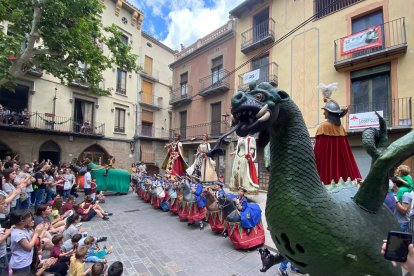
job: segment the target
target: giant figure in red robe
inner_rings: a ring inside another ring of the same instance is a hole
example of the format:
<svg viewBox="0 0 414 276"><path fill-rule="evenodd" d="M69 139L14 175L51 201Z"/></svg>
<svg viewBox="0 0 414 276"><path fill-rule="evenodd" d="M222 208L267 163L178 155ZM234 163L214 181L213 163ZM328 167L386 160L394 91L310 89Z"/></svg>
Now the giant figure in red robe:
<svg viewBox="0 0 414 276"><path fill-rule="evenodd" d="M180 135L175 133L174 138L174 139L172 143L166 145L165 147L167 150L167 155L162 165L162 169L165 169L167 174L175 176L181 176L185 175L185 172L188 167L188 166L183 157L183 147L181 142L180 141Z"/></svg>
<svg viewBox="0 0 414 276"><path fill-rule="evenodd" d="M333 88L336 89L336 83L331 86L319 86L323 91L325 97L324 101L327 102L323 108L326 121L319 126L316 133L316 141L314 149L317 167L322 182L326 185L330 184L332 180L337 183L340 177L345 181L349 178L352 180L360 179L361 176L351 149L347 139L347 135L345 130L341 123L341 118L346 115L349 109L341 109L338 103L330 98L332 92L326 91Z"/></svg>

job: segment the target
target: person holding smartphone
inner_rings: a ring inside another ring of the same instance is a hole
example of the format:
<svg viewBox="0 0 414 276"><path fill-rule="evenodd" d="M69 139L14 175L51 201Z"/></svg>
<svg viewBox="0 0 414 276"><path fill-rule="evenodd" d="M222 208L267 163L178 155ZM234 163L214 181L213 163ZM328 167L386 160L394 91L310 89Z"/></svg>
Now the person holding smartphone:
<svg viewBox="0 0 414 276"><path fill-rule="evenodd" d="M408 254L405 262L400 263L402 267L406 270L411 273L414 273L414 248L413 244L410 244L408 247ZM381 253L384 255L386 251L387 244L387 240L383 240L382 248L381 249ZM397 262L393 261L392 260L392 264L393 266L397 266Z"/></svg>

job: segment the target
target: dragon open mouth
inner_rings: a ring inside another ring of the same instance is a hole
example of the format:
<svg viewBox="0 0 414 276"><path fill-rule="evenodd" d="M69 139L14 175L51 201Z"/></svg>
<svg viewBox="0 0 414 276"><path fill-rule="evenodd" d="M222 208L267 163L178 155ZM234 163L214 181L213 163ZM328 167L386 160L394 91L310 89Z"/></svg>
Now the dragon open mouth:
<svg viewBox="0 0 414 276"><path fill-rule="evenodd" d="M257 106L243 105L237 109L232 111L232 125L240 125L236 132L238 135L243 137L249 134L253 134L262 130L268 123L269 119L271 116L271 112L269 109L267 103L261 107Z"/></svg>

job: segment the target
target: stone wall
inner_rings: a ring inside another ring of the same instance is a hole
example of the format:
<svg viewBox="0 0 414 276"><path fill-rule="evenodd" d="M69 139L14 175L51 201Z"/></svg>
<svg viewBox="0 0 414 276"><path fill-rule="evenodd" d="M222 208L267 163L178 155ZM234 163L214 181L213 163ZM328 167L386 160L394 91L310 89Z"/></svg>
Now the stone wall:
<svg viewBox="0 0 414 276"><path fill-rule="evenodd" d="M24 132L10 131L1 130L0 135L0 142L4 144L10 148L12 152L19 154L21 162L28 162L39 158L39 149L45 142L52 141L58 145L60 149L60 163L66 163L71 162L73 158L78 158L84 150L93 145L97 145L102 148L104 152L115 157L116 160L115 167L120 168L129 169L132 162L132 157L130 149L130 144L128 140L124 141L94 138L90 137L80 137L65 135L55 135L29 132L31 133Z"/></svg>

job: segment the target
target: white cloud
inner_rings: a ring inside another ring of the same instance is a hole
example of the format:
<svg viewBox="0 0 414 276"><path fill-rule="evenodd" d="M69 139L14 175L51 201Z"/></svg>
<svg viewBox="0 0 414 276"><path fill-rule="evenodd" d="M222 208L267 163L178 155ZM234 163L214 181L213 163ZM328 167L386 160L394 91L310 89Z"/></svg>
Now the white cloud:
<svg viewBox="0 0 414 276"><path fill-rule="evenodd" d="M154 16L159 16L165 20L167 24L167 36L162 42L173 49L180 50L180 43L187 47L198 39L206 35L223 25L229 20L229 16L228 12L239 4L245 0L235 0L231 1L225 0L212 0L213 7L204 7L204 1L200 0L151 0L143 2L139 4L150 8ZM163 10L167 10L168 14L163 14ZM161 33L163 31L157 30Z"/></svg>

